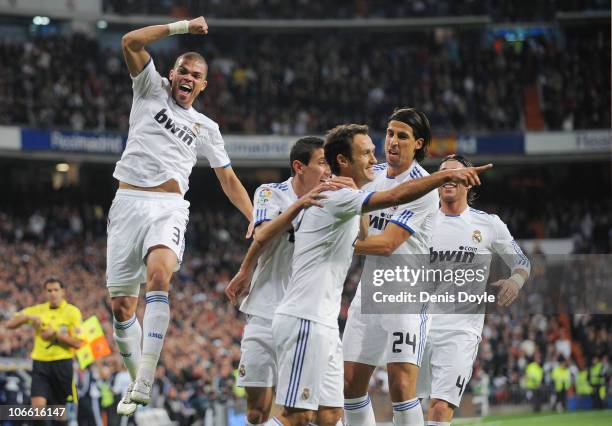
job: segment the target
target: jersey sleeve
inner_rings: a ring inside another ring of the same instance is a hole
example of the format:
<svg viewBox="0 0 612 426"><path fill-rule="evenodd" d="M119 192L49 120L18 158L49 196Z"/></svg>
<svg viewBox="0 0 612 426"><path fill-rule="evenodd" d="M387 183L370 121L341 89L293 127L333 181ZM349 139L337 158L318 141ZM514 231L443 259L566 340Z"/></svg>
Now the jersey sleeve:
<svg viewBox="0 0 612 426"><path fill-rule="evenodd" d="M434 197L430 193L412 202L402 206L401 208L396 211L390 220L390 223L393 223L403 228L408 231L413 235L422 229L422 223L427 220L428 217L434 213L437 207L437 202L434 201Z"/></svg>
<svg viewBox="0 0 612 426"><path fill-rule="evenodd" d="M71 336L77 338L81 339L83 331L82 328L82 315L80 310L75 306L71 313L70 324L70 332Z"/></svg>
<svg viewBox="0 0 612 426"><path fill-rule="evenodd" d="M16 315L37 316L38 314L38 309L37 305L33 305L35 306L31 306L24 308L16 313Z"/></svg>
<svg viewBox="0 0 612 426"><path fill-rule="evenodd" d="M493 225L496 236L492 243L492 251L498 254L512 271L516 269L523 269L529 274L531 266L530 261L513 238L506 225L498 216L492 214L493 220Z"/></svg>
<svg viewBox="0 0 612 426"><path fill-rule="evenodd" d="M156 95L163 90L163 79L156 69L152 57L140 73L136 77L131 77L134 96L140 98L144 98Z"/></svg>
<svg viewBox="0 0 612 426"><path fill-rule="evenodd" d="M328 199L326 205L336 217L349 217L363 214L362 213L363 207L374 193L374 192L360 190L356 190L348 188L344 188L339 190L327 193Z"/></svg>
<svg viewBox="0 0 612 426"><path fill-rule="evenodd" d="M275 190L265 185L261 185L255 192L253 200L253 222L255 227L264 222L272 220L281 213L281 206Z"/></svg>
<svg viewBox="0 0 612 426"><path fill-rule="evenodd" d="M198 156L207 158L210 164L211 168L228 167L231 165L229 157L225 149L224 141L218 127L204 129L202 139L198 145Z"/></svg>

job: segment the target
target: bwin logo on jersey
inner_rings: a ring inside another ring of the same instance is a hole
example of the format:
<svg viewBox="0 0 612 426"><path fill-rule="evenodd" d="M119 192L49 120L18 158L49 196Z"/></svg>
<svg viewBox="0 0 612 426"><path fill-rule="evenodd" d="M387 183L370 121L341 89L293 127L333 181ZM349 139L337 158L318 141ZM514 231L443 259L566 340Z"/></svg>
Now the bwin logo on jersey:
<svg viewBox="0 0 612 426"><path fill-rule="evenodd" d="M389 219L382 217L371 215L370 218L369 227L381 230L385 229L388 223L389 223Z"/></svg>
<svg viewBox="0 0 612 426"><path fill-rule="evenodd" d="M154 115L154 120L160 124L160 125L189 146L192 144L196 137L193 131L187 126L173 121L166 113L167 110L164 108Z"/></svg>
<svg viewBox="0 0 612 426"><path fill-rule="evenodd" d="M434 250L433 247L430 247L430 263L440 262L472 263L474 259L476 253L476 249L472 247L459 246L459 250Z"/></svg>

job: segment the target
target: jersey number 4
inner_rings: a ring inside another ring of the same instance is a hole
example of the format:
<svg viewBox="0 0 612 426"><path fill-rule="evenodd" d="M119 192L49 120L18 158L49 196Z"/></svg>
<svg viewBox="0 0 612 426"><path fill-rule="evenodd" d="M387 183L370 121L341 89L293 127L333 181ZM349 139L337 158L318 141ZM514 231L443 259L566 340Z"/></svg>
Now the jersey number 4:
<svg viewBox="0 0 612 426"><path fill-rule="evenodd" d="M173 236L174 237L172 241L178 246L180 241L181 234L180 233L180 229L177 227L173 227L174 231Z"/></svg>
<svg viewBox="0 0 612 426"><path fill-rule="evenodd" d="M394 332L393 335L396 339L393 342L392 349L393 353L398 353L402 352L402 348L397 346L405 344L412 347L413 355L416 351L416 334L412 334L412 341L409 333L405 333L405 341L404 338L404 333L400 332Z"/></svg>
<svg viewBox="0 0 612 426"><path fill-rule="evenodd" d="M457 378L456 385L459 389L459 396L461 396L465 389L465 377L462 378L460 374Z"/></svg>

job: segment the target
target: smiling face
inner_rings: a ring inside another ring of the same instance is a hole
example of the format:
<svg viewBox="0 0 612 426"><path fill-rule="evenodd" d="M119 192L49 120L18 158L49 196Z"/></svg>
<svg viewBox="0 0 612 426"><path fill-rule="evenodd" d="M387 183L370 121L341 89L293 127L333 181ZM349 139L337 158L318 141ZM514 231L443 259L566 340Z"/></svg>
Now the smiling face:
<svg viewBox="0 0 612 426"><path fill-rule="evenodd" d="M411 126L401 121L391 120L388 124L385 141L385 153L387 162L391 167L398 168L402 168L409 167L413 161L415 156L415 152L423 146L423 138L415 139L413 130Z"/></svg>
<svg viewBox="0 0 612 426"><path fill-rule="evenodd" d="M463 201L467 204L468 194L469 187L462 184L452 183L446 183L438 189L441 202L448 204ZM448 160L441 164L440 169L441 170L455 169L467 167L457 160Z"/></svg>
<svg viewBox="0 0 612 426"><path fill-rule="evenodd" d="M185 108L190 108L196 98L205 88L207 84L206 78L207 72L207 64L198 59L187 56L179 58L179 59L170 73L172 96L178 104Z"/></svg>
<svg viewBox="0 0 612 426"><path fill-rule="evenodd" d="M318 184L325 181L331 177L331 171L325 159L323 148L318 148L313 150L308 164L306 165L300 162L299 168L296 171L297 176L303 181L305 190L308 191L312 190Z"/></svg>
<svg viewBox="0 0 612 426"><path fill-rule="evenodd" d="M370 137L365 134L356 134L353 139L351 146L352 147L351 154L352 158L343 164L347 166L343 171L343 175L352 177L358 188L373 180L375 176L374 174L373 167L377 162L375 155L375 147Z"/></svg>

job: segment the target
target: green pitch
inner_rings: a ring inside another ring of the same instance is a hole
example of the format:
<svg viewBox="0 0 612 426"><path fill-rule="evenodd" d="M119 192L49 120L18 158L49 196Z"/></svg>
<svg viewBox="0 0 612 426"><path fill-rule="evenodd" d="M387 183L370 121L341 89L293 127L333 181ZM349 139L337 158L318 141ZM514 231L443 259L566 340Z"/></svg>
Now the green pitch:
<svg viewBox="0 0 612 426"><path fill-rule="evenodd" d="M458 419L452 422L453 425L471 426L469 425L480 426L547 426L608 426L612 425L612 410L604 410L600 411L583 411L561 414L545 413L526 415L500 416L488 417L477 419Z"/></svg>

